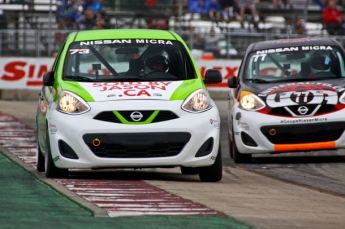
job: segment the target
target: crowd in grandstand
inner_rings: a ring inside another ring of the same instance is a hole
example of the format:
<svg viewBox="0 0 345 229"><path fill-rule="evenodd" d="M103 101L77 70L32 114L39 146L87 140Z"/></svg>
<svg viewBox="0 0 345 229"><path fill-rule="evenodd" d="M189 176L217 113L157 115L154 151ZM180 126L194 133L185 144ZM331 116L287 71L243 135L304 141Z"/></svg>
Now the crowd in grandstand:
<svg viewBox="0 0 345 229"><path fill-rule="evenodd" d="M229 21L239 21L242 25L245 20L250 20L258 31L259 30L258 25L259 17L258 19L257 7L260 3L260 0L186 0L188 11L193 14L197 13L209 17L210 20L231 22ZM313 3L320 7L320 21L330 35L345 35L344 19L343 16L345 12L345 0L313 0ZM285 9L292 10L296 7L302 7L293 4L306 4L306 1L301 1L297 2L292 0L272 0L271 10L278 10ZM299 17L294 18L293 33L298 34L306 34L305 21Z"/></svg>
<svg viewBox="0 0 345 229"><path fill-rule="evenodd" d="M322 12L323 22L326 29L330 35L344 35L345 33L344 21L343 12L342 12L338 9L337 2L334 0L328 0L325 4L323 10L322 8ZM340 4L344 2L345 4L345 1L341 1Z"/></svg>
<svg viewBox="0 0 345 229"><path fill-rule="evenodd" d="M57 8L56 13L56 18L60 29L71 29L78 30L82 28L85 29L95 29L93 28L99 29L103 28L104 24L104 20L102 14L102 4L101 0L69 0L71 1L65 0L56 0L56 4Z"/></svg>
<svg viewBox="0 0 345 229"><path fill-rule="evenodd" d="M294 0L233 0L140 0L142 9L153 9L148 12L160 14L162 9L164 9L171 13L174 5L183 1L183 13L187 12L191 14L190 21L200 17L204 20L213 21L217 27L218 22L227 22L238 21L244 28L244 22L249 22L245 24L251 24L256 31L260 30L259 24L260 4L271 2L270 10L288 10L288 12L293 12L293 9L307 3L307 0L302 0L298 1ZM75 30L86 29L97 29L106 28L106 22L105 18L106 10L103 6L104 0L56 0L56 18L58 25L58 29L71 29ZM329 35L345 35L344 19L343 16L345 12L345 0L314 0L308 2L320 7L320 22ZM307 31L305 18L301 18L302 15L296 15L291 18L292 33L297 34L307 34ZM4 3L15 3L34 2L31 0L3 0ZM197 47L201 43L200 38L197 37L194 41L198 41ZM2 15L2 24L6 19L6 15ZM146 19L148 26L155 23L149 23L151 19ZM165 7L154 8L160 5ZM197 13L199 17L194 17ZM144 5L149 8L143 7Z"/></svg>
<svg viewBox="0 0 345 229"><path fill-rule="evenodd" d="M239 21L242 27L244 27L244 21L250 21L253 25L256 30L259 30L258 24L259 20L257 9L258 4L260 4L260 0L186 0L187 7L189 12L193 14L197 13L201 15L205 15L209 17L210 20L217 21L226 21L224 22ZM272 9L292 9L292 4L291 0L272 0Z"/></svg>

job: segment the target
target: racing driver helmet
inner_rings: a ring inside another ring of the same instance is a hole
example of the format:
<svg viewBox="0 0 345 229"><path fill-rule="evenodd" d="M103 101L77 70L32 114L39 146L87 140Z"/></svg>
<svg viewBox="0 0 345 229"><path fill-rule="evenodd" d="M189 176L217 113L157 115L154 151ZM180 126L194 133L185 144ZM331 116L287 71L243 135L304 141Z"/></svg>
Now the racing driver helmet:
<svg viewBox="0 0 345 229"><path fill-rule="evenodd" d="M331 61L329 57L325 55L318 55L313 57L312 58L310 64L312 69L312 73L313 71L315 73L322 72L329 70L331 65Z"/></svg>
<svg viewBox="0 0 345 229"><path fill-rule="evenodd" d="M167 72L169 69L169 64L170 62L168 53L163 49L158 47L153 47L155 48L150 48L145 51L143 55L144 72L145 74L149 74L153 72Z"/></svg>

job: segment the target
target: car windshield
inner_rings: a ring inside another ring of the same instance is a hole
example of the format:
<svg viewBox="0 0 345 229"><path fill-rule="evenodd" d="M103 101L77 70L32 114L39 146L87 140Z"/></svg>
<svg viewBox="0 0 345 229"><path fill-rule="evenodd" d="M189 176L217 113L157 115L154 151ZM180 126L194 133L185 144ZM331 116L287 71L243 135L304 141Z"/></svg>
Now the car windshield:
<svg viewBox="0 0 345 229"><path fill-rule="evenodd" d="M249 54L247 59L244 80L248 82L257 83L266 83L282 81L294 81L317 80L339 78L345 77L344 61L344 57L341 51L337 47L329 46L316 46L300 46L279 48L255 51Z"/></svg>
<svg viewBox="0 0 345 229"><path fill-rule="evenodd" d="M182 44L178 41L164 40L130 39L123 39L119 40L101 40L85 41L72 43L69 47L65 61L63 80L86 82L94 82L149 81L170 81L192 79L196 79L196 74L192 66L193 66L188 54Z"/></svg>

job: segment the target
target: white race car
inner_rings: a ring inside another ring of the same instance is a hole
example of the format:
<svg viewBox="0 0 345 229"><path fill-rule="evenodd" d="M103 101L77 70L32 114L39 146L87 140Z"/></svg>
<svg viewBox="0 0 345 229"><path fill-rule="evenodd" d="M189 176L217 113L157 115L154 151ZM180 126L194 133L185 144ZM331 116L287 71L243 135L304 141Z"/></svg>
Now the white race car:
<svg viewBox="0 0 345 229"><path fill-rule="evenodd" d="M222 179L222 162L220 146L220 118L216 105L210 97L205 84L222 82L222 77L219 71L209 69L203 79L184 41L175 32L156 30L117 30L76 31L69 35L59 51L51 71L44 74L43 79L44 85L40 94L37 112L37 170L45 173L47 177L67 177L69 169L82 168L94 169L111 168L143 168L160 167L165 168L180 167L183 174L199 174L200 180L215 182Z"/></svg>
<svg viewBox="0 0 345 229"><path fill-rule="evenodd" d="M345 93L345 53L343 47L336 40L329 38L301 38L293 39L267 41L251 44L247 49L237 76L227 80L230 88L228 118L229 146L230 155L236 163L250 163L252 154L274 153L322 150L345 148Z"/></svg>

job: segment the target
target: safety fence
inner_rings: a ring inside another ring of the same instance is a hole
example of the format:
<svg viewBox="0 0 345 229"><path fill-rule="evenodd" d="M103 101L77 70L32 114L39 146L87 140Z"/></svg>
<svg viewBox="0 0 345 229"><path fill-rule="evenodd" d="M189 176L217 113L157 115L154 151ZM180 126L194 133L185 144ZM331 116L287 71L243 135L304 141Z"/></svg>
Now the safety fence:
<svg viewBox="0 0 345 229"><path fill-rule="evenodd" d="M66 37L71 31L61 30L40 30L0 30L0 56L5 57L17 56L30 57L53 57ZM284 33L251 33L245 30L241 31L222 31L218 29L217 32L217 36L219 36L219 47L221 51L219 58L223 58L227 59L232 58L241 58L249 44L253 42L276 39L285 39L295 37L303 37L288 32ZM196 40L194 36L197 33L203 37L209 36L209 31L205 30L203 31L197 30L192 34L188 31L185 30L175 31L183 37L188 37L187 43L190 49L196 49ZM345 43L345 36L334 36L334 38L343 44ZM327 35L318 35L318 37L325 36L329 36Z"/></svg>
<svg viewBox="0 0 345 229"><path fill-rule="evenodd" d="M145 0L102 0L105 14L105 29L140 28L167 29L174 31L181 35L195 54L200 56L204 49L207 49L206 44L197 44L198 40L194 35L190 33L190 29L195 28L194 32L204 38L210 35L210 28L214 28L219 39L220 54L216 58L227 59L237 59L242 57L248 45L258 41L310 36L317 37L329 36L323 27L321 20L320 11L312 0L291 0L294 9L286 9L274 10L270 9L271 0L262 0L258 6L260 30L254 29L252 24L247 21L242 25L237 21L226 22L209 20L209 18L188 12L187 0L155 0L156 6L148 6ZM19 2L21 1L0 0L0 56L5 57L52 57L57 51L67 35L73 30L71 28L59 29L56 19L56 12L59 0L25 0L33 4L8 4L8 2ZM297 16L303 18L307 31L302 35L297 35L292 33L292 20ZM344 45L344 36L333 36ZM221 0L218 2L226 2Z"/></svg>

